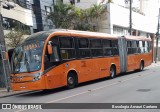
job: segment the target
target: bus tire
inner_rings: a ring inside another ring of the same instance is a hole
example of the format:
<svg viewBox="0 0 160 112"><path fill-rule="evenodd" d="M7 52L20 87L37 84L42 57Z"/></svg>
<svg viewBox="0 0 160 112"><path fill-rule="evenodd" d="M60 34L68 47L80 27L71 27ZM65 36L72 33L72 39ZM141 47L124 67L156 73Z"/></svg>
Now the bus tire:
<svg viewBox="0 0 160 112"><path fill-rule="evenodd" d="M139 71L143 71L144 69L144 62L142 60L141 62Z"/></svg>
<svg viewBox="0 0 160 112"><path fill-rule="evenodd" d="M115 78L116 74L116 67L112 65L110 69L110 77L111 79Z"/></svg>
<svg viewBox="0 0 160 112"><path fill-rule="evenodd" d="M67 77L67 88L69 89L73 89L76 85L77 82L75 81L77 81L76 78L75 74L73 72L69 72L68 76Z"/></svg>

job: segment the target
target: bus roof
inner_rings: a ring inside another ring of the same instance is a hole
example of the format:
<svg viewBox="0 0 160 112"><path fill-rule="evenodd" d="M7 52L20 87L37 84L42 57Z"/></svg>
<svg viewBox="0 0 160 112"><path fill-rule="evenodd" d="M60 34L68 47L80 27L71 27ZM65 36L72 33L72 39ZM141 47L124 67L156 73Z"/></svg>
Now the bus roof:
<svg viewBox="0 0 160 112"><path fill-rule="evenodd" d="M131 40L138 40L151 41L151 38L148 38L144 36L124 36L126 39Z"/></svg>
<svg viewBox="0 0 160 112"><path fill-rule="evenodd" d="M83 37L92 38L96 37L97 38L107 38L105 37L114 39L119 38L115 35L113 35L105 33L94 32L88 31L73 30L58 29L54 30L51 31L53 31L52 34L55 35L61 35L70 34L70 36L82 37L83 39Z"/></svg>
<svg viewBox="0 0 160 112"><path fill-rule="evenodd" d="M94 32L86 31L73 30L61 29L53 29L55 30L44 31L38 32L28 37L25 41L25 42L29 41L38 40L36 41L41 40L46 40L48 38L49 34L50 36L55 35L67 35L79 37L95 38L93 37L98 38L102 38L117 39L118 37L118 36L105 33ZM139 36L122 36L129 40L145 40L150 41L151 39L145 37Z"/></svg>

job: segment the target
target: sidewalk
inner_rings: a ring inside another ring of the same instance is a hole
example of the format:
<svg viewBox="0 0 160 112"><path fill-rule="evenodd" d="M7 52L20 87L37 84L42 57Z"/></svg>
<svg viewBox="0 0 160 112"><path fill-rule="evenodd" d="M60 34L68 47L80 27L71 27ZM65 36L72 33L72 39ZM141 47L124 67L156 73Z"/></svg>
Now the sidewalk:
<svg viewBox="0 0 160 112"><path fill-rule="evenodd" d="M0 88L0 98L11 96L25 93L29 92L31 91L14 91L10 90L10 92L7 92L7 90L3 88Z"/></svg>
<svg viewBox="0 0 160 112"><path fill-rule="evenodd" d="M160 62L159 60L156 64L155 62L153 63L149 66L146 68L150 67L153 67L160 66Z"/></svg>

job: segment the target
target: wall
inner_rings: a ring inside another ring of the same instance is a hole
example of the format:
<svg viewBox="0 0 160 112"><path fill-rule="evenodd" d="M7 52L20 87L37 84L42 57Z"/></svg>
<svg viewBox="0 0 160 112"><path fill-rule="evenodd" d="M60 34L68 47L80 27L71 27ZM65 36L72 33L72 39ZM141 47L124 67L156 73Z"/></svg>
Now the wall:
<svg viewBox="0 0 160 112"><path fill-rule="evenodd" d="M123 7L119 6L115 4L109 3L111 4L107 4L108 8L107 7L108 11L108 15L107 15L110 20L111 21L107 21L110 23L110 27L107 28L110 28L110 32L106 32L109 33L113 34L111 33L113 33L112 28L113 30L113 25L120 26L120 27L129 28L129 10ZM133 29L135 29L145 32L154 33L156 32L157 22L157 17L154 17L146 16L133 12L132 13L132 25Z"/></svg>
<svg viewBox="0 0 160 112"><path fill-rule="evenodd" d="M32 14L31 10L23 8L16 4L16 7L12 9L9 10L5 9L2 8L1 12L3 17L11 18L20 22L24 24L29 26L33 26Z"/></svg>
<svg viewBox="0 0 160 112"><path fill-rule="evenodd" d="M53 23L49 20L47 18L46 9L45 11L45 6L50 7L51 7L51 12L53 12L53 3L54 5L53 0L40 0L41 7L42 13L42 20L43 26L43 30L48 30L53 28Z"/></svg>
<svg viewBox="0 0 160 112"><path fill-rule="evenodd" d="M94 4L97 4L98 2L98 0L80 0L79 4L78 2L77 4L77 0L75 0L75 6L82 9L86 9L90 7ZM63 3L70 3L70 0L63 0Z"/></svg>

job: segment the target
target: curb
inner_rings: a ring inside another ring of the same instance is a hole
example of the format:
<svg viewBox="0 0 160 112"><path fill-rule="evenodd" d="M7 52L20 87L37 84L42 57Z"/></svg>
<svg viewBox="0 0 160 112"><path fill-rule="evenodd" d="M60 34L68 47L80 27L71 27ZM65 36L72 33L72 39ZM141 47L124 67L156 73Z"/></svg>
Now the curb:
<svg viewBox="0 0 160 112"><path fill-rule="evenodd" d="M153 63L149 66L160 66L160 63Z"/></svg>
<svg viewBox="0 0 160 112"><path fill-rule="evenodd" d="M15 90L15 92L11 91L11 93L6 91L7 90L0 90L0 93L2 92L6 93L6 95L2 95L2 97L0 94L0 97L0 98L9 97L11 96L23 94L32 92L34 91L20 91L16 92Z"/></svg>

